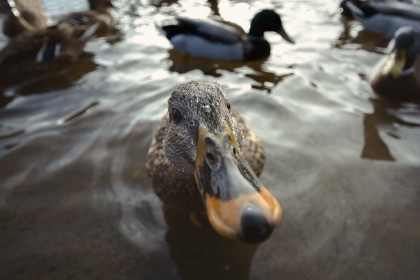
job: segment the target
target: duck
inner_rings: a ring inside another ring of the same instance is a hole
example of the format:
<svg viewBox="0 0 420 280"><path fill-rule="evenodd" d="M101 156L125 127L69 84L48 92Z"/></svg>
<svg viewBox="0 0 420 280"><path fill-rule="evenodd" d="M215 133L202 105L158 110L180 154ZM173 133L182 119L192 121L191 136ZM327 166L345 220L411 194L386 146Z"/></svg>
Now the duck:
<svg viewBox="0 0 420 280"><path fill-rule="evenodd" d="M370 82L372 89L379 95L391 99L399 101L407 101L420 100L420 30L412 26L406 26L398 29L393 38L388 45L388 54L378 62L371 76Z"/></svg>
<svg viewBox="0 0 420 280"><path fill-rule="evenodd" d="M74 26L66 22L61 22L58 24L31 32L25 32L10 39L7 44L0 52L0 84L6 84L18 82L31 77L45 74L60 70L74 62L79 58L87 41L95 34L99 24L95 24L87 27L84 26L80 27Z"/></svg>
<svg viewBox="0 0 420 280"><path fill-rule="evenodd" d="M3 33L7 36L11 38L22 33L32 32L49 27L48 21L49 19L42 7L40 1L32 1L30 5L25 5L25 1L3 0L5 3L6 17L3 26ZM97 23L98 26L95 33L96 36L103 36L113 31L112 18L109 9L113 7L111 0L88 0L90 9L84 11L74 12L61 16L53 25L59 24L63 22L74 26L86 28Z"/></svg>
<svg viewBox="0 0 420 280"><path fill-rule="evenodd" d="M176 18L176 24L163 25L161 29L176 50L190 56L214 60L237 61L244 61L255 60L268 57L270 56L271 48L270 44L264 37L265 32L270 31L278 33L288 42L294 44L294 40L287 34L284 28L279 14L271 9L264 9L256 14L251 21L249 32L247 34L243 28L234 23L222 20L214 19L195 19L183 17Z"/></svg>
<svg viewBox="0 0 420 280"><path fill-rule="evenodd" d="M168 110L157 127L146 157L146 171L151 178L153 189L165 206L172 207L184 206L193 209L204 209L210 224L217 233L224 237L249 243L259 243L267 239L282 219L282 207L276 198L260 182L258 178L264 168L265 156L262 142L248 126L238 112L232 108L221 85L213 81L190 81L177 86L170 96L168 102Z"/></svg>
<svg viewBox="0 0 420 280"><path fill-rule="evenodd" d="M48 18L44 12L39 1L33 1L29 4L24 1L2 0L5 17L2 30L5 35L11 38L23 32L30 32L44 28L48 26Z"/></svg>
<svg viewBox="0 0 420 280"><path fill-rule="evenodd" d="M113 21L110 9L114 7L111 0L88 0L90 9L85 11L75 12L65 15L61 20L61 22L66 22L73 25L80 26L85 26L85 28L96 24L98 25L97 29L95 32L95 36L102 37L112 34L116 31L113 25Z"/></svg>
<svg viewBox="0 0 420 280"><path fill-rule="evenodd" d="M391 2L372 2L356 0L344 0L341 6L348 8L353 18L359 21L365 30L383 35L388 40L392 38L395 33L400 27L407 26L413 26L420 29L420 7L406 3L393 1Z"/></svg>

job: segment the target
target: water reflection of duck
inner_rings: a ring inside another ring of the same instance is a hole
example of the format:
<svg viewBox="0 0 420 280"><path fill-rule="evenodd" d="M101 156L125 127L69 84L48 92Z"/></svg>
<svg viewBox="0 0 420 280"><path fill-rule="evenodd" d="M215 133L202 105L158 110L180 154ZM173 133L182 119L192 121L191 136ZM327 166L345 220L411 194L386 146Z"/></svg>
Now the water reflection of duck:
<svg viewBox="0 0 420 280"><path fill-rule="evenodd" d="M221 86L212 82L189 82L178 87L172 94L168 102L168 113L161 122L149 149L147 159L147 168L157 194L166 205L196 205L202 200L210 223L217 232L223 236L248 242L261 242L269 236L276 225L280 222L282 213L281 207L275 198L258 181L257 177L262 171L265 160L265 156L261 142L247 126L239 114L232 110Z"/></svg>
<svg viewBox="0 0 420 280"><path fill-rule="evenodd" d="M400 27L407 26L414 26L420 29L420 8L414 5L404 3L392 2L374 2L350 0L344 0L341 5L343 7L350 12L352 17L358 20L364 28L369 31L379 33L390 39Z"/></svg>
<svg viewBox="0 0 420 280"><path fill-rule="evenodd" d="M249 279L250 273L250 269L254 255L259 246L234 242L215 234L210 225L206 221L206 217L198 212L193 217L190 212L180 209L175 210L171 207L164 207L165 221L168 227L165 238L176 273L181 279L190 280L194 280L198 279L202 280L219 279L238 280ZM192 216L197 225L191 224ZM205 244L212 244L206 247Z"/></svg>
<svg viewBox="0 0 420 280"><path fill-rule="evenodd" d="M399 138L400 136L394 132L396 127L407 127L416 128L420 127L420 124L406 120L400 116L400 111L404 111L404 106L400 103L380 98L375 98L370 100L373 107L372 112L364 114L363 122L364 130L364 145L361 153L361 157L367 159L390 161L394 161L395 159L386 143L382 138L383 136L387 135L394 138Z"/></svg>
<svg viewBox="0 0 420 280"><path fill-rule="evenodd" d="M205 75L209 75L215 77L219 77L222 75L221 70L242 74L247 77L253 80L250 87L270 93L273 88L284 79L294 74L292 71L293 66L289 64L287 72L280 74L267 70L264 64L267 60L263 59L243 63L227 61L212 61L200 58L192 57L172 49L167 53L169 54L168 58L172 64L169 67L169 71L177 72L182 74L197 69L201 70Z"/></svg>
<svg viewBox="0 0 420 280"><path fill-rule="evenodd" d="M388 46L389 54L380 61L374 70L371 81L371 85L374 91L379 95L401 101L410 100L420 100L420 31L412 27L401 27L396 33L393 39L390 41Z"/></svg>
<svg viewBox="0 0 420 280"><path fill-rule="evenodd" d="M248 34L238 25L234 23L221 20L203 20L183 18L177 18L177 24L162 26L166 36L177 50L192 56L217 60L239 61L259 59L270 56L271 47L269 43L264 37L265 31L272 31L278 33L288 42L294 43L284 29L280 16L274 10L262 10L254 16L251 22L250 30Z"/></svg>

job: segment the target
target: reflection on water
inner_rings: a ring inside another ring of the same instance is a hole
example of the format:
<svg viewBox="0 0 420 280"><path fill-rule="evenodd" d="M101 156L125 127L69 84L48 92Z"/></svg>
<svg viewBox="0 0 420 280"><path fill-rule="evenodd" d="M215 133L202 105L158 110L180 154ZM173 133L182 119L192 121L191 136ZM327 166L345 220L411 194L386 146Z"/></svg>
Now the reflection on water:
<svg viewBox="0 0 420 280"><path fill-rule="evenodd" d="M350 20L346 20L345 18L341 18L341 22L343 29L337 40L334 45L337 48L344 48L351 44L357 44L358 48L363 49L367 51L374 52L378 50L378 48L384 48L387 46L388 42L386 38L380 34L372 33L372 32L361 29L355 32L352 28L352 25L354 25L354 21Z"/></svg>
<svg viewBox="0 0 420 280"><path fill-rule="evenodd" d="M81 78L88 73L94 71L98 66L94 61L94 54L85 53L79 57L78 64L72 64L65 67L56 72L48 73L41 76L36 76L25 80L15 85L8 85L6 84L0 85L0 92L2 92L0 99L0 107L4 107L16 97L33 94L40 94L71 87Z"/></svg>
<svg viewBox="0 0 420 280"><path fill-rule="evenodd" d="M168 225L168 230L166 234L165 239L168 245L169 253L175 265L177 275L184 279L247 279L249 275L249 269L254 254L257 249L256 245L243 244L237 241L229 240L222 237L215 233L204 214L200 212L191 212L183 210L176 210L165 207L165 220Z"/></svg>
<svg viewBox="0 0 420 280"><path fill-rule="evenodd" d="M391 133L392 126L398 125L406 127L411 127L413 128L420 127L420 123L415 123L401 119L396 113L402 107L399 103L394 103L381 99L376 98L371 100L373 107L373 112L369 114L365 114L363 121L364 131L364 136L365 144L361 154L361 158L393 161L394 158L388 148L381 136L381 132L385 130L389 136L396 138L400 137Z"/></svg>
<svg viewBox="0 0 420 280"><path fill-rule="evenodd" d="M265 69L264 64L265 60L260 60L252 62L240 63L221 61L214 61L198 58L188 56L173 49L170 49L168 59L172 62L168 70L184 74L196 69L202 70L203 74L212 76L217 78L222 76L224 71L229 71L250 78L254 81L252 84L252 88L264 91L271 94L271 90L280 82L294 73L290 70L283 74L272 72ZM292 69L294 66L289 66L288 69Z"/></svg>
<svg viewBox="0 0 420 280"><path fill-rule="evenodd" d="M373 67L382 56L375 48L387 46L380 37L362 31L358 23L341 21L335 1L236 1L220 0L217 5L197 0L155 5L156 1L114 0L115 8L113 12L121 37L111 42L104 38L93 39L85 48L86 52L78 63L62 70L11 85L1 85L0 104L0 279L382 279L417 279L420 274L420 223L420 145L420 106L415 103L399 103L378 98L371 89L367 80ZM144 165L147 150L157 124L165 112L170 93L179 83L191 80L217 80L225 87L230 101L265 144L267 161L261 180L282 203L284 214L283 222L266 242L258 246L250 246L219 237L211 228L201 212L191 213L185 209L176 210L165 208L154 193ZM181 15L209 16L218 13L246 28L255 12L265 7L275 7L281 14L288 32L296 38L297 44L289 46L276 36L267 36L272 46L272 55L264 60L241 64L204 61L176 53L156 27L157 19Z"/></svg>

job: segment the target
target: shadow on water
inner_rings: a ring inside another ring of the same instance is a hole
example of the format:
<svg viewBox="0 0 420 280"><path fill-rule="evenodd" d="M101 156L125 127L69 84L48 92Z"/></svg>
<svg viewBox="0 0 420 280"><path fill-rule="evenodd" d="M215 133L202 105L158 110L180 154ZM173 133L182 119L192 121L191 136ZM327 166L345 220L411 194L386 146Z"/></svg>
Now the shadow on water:
<svg viewBox="0 0 420 280"><path fill-rule="evenodd" d="M33 76L19 83L4 83L0 84L0 108L2 108L19 96L24 96L34 94L48 93L52 91L69 88L73 86L86 74L95 70L98 66L94 61L94 55L90 53L85 53L79 57L77 63L71 64L64 67L58 71L38 76Z"/></svg>
<svg viewBox="0 0 420 280"><path fill-rule="evenodd" d="M172 61L168 71L177 72L181 74L197 69L202 71L203 74L215 77L221 77L222 75L221 70L227 71L238 74L242 74L256 82L252 84L252 88L270 93L275 86L286 78L293 75L292 71L283 74L279 74L265 69L265 65L266 59L243 63L236 62L218 61L204 59L192 57L172 49L169 52L168 60ZM288 67L292 69L292 66Z"/></svg>
<svg viewBox="0 0 420 280"><path fill-rule="evenodd" d="M406 121L402 119L395 113L404 106L401 104L392 102L379 98L375 98L370 100L373 106L373 113L365 114L363 119L364 133L364 146L361 154L361 158L370 159L389 161L393 161L395 160L385 142L381 137L381 132L385 131L390 137L399 138L391 132L387 132L396 124L407 127L420 127L420 124Z"/></svg>
<svg viewBox="0 0 420 280"><path fill-rule="evenodd" d="M374 33L363 29L357 32L355 36L351 34L351 27L352 21L347 20L342 17L341 22L343 26L343 31L342 31L333 46L340 49L349 44L356 44L361 46L358 48L368 51L375 52L378 46L384 48L387 46L388 40L380 34Z"/></svg>
<svg viewBox="0 0 420 280"><path fill-rule="evenodd" d="M259 245L254 245L244 244L221 237L212 229L203 212L189 212L184 210L165 207L164 212L165 218L168 228L165 238L169 249L169 253L176 267L177 275L186 280L201 279L248 279L251 262L254 255Z"/></svg>

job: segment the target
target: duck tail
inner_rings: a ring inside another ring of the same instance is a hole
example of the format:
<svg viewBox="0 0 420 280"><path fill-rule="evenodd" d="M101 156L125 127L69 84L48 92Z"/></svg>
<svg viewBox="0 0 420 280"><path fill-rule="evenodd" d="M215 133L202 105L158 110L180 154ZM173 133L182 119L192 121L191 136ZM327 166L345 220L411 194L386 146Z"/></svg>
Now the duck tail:
<svg viewBox="0 0 420 280"><path fill-rule="evenodd" d="M80 41L88 41L95 33L99 27L100 24L99 23L95 23L87 28L84 32L79 38Z"/></svg>
<svg viewBox="0 0 420 280"><path fill-rule="evenodd" d="M366 15L362 9L358 6L353 3L351 2L353 1L346 1L345 4L347 8L348 8L355 18L357 18L357 19L366 17Z"/></svg>
<svg viewBox="0 0 420 280"><path fill-rule="evenodd" d="M173 37L183 32L180 31L180 30L178 25L168 25L164 26L161 26L161 29L164 34L169 40Z"/></svg>

